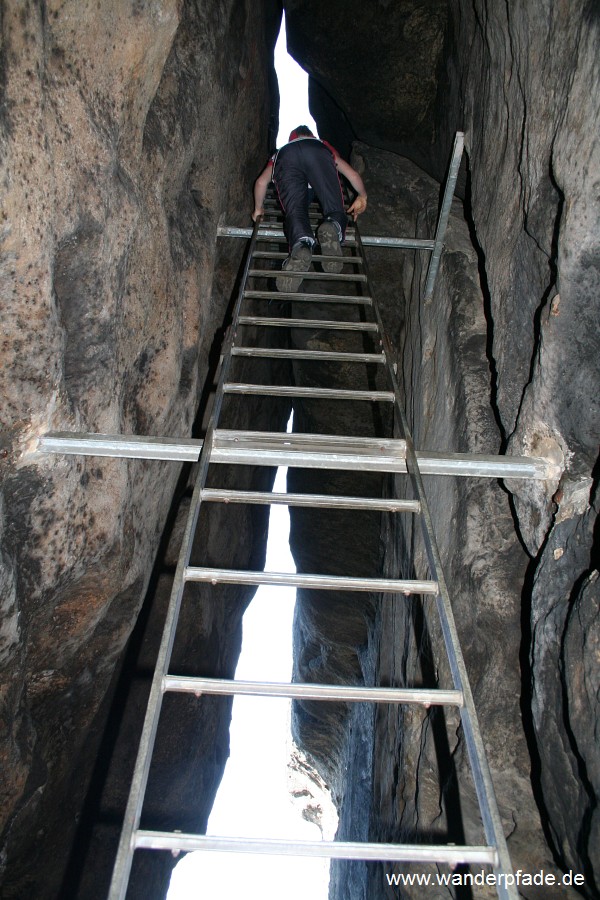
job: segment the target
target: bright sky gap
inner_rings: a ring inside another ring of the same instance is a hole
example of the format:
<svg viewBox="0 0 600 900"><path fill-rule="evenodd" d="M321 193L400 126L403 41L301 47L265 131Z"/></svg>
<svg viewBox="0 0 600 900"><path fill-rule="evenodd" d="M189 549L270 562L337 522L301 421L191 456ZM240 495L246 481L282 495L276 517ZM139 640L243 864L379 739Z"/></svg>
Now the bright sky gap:
<svg viewBox="0 0 600 900"><path fill-rule="evenodd" d="M277 140L278 148L288 142L289 132L300 124L306 125L317 135L317 126L309 111L308 104L308 75L294 59L288 54L285 36L285 14L275 49L275 67L278 79L280 94L279 129Z"/></svg>

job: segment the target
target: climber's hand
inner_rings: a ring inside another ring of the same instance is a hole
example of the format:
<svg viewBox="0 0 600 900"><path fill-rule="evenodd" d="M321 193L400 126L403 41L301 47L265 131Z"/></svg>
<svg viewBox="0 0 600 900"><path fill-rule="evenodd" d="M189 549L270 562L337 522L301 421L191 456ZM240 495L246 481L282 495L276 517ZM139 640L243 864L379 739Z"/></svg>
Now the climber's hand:
<svg viewBox="0 0 600 900"><path fill-rule="evenodd" d="M356 221L358 216L364 212L367 206L367 196L365 195L359 194L354 201L347 211L352 216L354 221Z"/></svg>

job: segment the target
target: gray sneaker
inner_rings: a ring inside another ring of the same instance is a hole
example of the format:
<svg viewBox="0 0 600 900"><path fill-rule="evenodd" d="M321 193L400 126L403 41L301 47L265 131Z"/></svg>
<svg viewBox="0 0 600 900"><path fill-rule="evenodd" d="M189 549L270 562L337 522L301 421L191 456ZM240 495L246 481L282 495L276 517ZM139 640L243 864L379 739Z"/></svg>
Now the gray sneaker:
<svg viewBox="0 0 600 900"><path fill-rule="evenodd" d="M340 235L337 224L332 221L325 221L318 228L317 235L322 255L330 257L339 257L339 259L330 259L322 261L323 270L327 273L337 274L341 273L343 268L342 251L340 240Z"/></svg>
<svg viewBox="0 0 600 900"><path fill-rule="evenodd" d="M310 267L312 258L312 246L307 242L299 241L292 249L288 258L283 262L282 269L282 274L276 278L276 286L278 291L287 293L297 291L302 283L302 274L296 275L292 275L288 273L306 273Z"/></svg>

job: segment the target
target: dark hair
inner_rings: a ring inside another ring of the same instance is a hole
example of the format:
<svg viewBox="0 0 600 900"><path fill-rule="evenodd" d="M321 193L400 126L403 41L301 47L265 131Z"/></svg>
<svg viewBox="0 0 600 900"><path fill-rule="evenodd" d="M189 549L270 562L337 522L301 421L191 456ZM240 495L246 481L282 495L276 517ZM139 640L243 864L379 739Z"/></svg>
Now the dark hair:
<svg viewBox="0 0 600 900"><path fill-rule="evenodd" d="M305 125L300 125L293 129L289 137L289 142L299 137L314 137L313 133L309 127Z"/></svg>

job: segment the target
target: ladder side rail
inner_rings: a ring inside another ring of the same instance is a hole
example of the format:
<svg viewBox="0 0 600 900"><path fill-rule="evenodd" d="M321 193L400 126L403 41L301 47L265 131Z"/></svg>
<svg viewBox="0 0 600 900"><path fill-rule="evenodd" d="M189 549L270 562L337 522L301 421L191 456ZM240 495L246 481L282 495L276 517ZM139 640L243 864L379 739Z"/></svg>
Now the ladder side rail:
<svg viewBox="0 0 600 900"><path fill-rule="evenodd" d="M495 792L478 720L477 714L459 638L453 611L422 480L412 441L404 413L400 410L403 421L402 425L407 443L407 470L417 497L421 503L421 516L422 530L429 567L438 584L438 594L436 601L454 686L463 693L464 704L460 712L473 779L478 798L486 839L497 851L498 861L494 868L496 876L512 874L512 867L496 799ZM517 900L518 892L515 887L507 884L507 878L498 878L497 887L499 897L503 900Z"/></svg>
<svg viewBox="0 0 600 900"><path fill-rule="evenodd" d="M465 703L461 709L461 718L470 763L481 812L486 840L497 850L498 862L493 868L496 875L512 874L512 867L497 805L491 774L486 756L475 707L446 582L415 449L404 410L399 400L399 385L392 361L392 348L384 328L378 305L372 291L367 260L365 256L365 271L370 294L373 298L373 309L380 329L389 375L396 398L395 405L406 445L406 466L415 494L421 505L421 519L423 536L431 575L438 583L437 607L452 675L454 687L463 693ZM514 885L506 885L507 878L501 878L497 884L498 896L503 900L518 900L518 893ZM358 247L362 250L358 227L356 232Z"/></svg>
<svg viewBox="0 0 600 900"><path fill-rule="evenodd" d="M437 225L433 251L430 257L424 295L424 300L428 301L432 297L440 261L446 229L463 152L464 144L464 133L457 132L455 138L448 175Z"/></svg>
<svg viewBox="0 0 600 900"><path fill-rule="evenodd" d="M192 497L157 659L123 824L109 892L109 900L125 900L135 847L135 833L139 825L164 693L164 679L167 674L174 642L183 594L186 583L185 572L189 564L196 525L202 500L202 491L206 483L214 436L224 398L224 387L233 357L232 350L236 334L236 326L244 296L244 291L258 232L258 221L254 229L229 330L224 344L220 377L217 386L214 404L200 456L199 469Z"/></svg>

